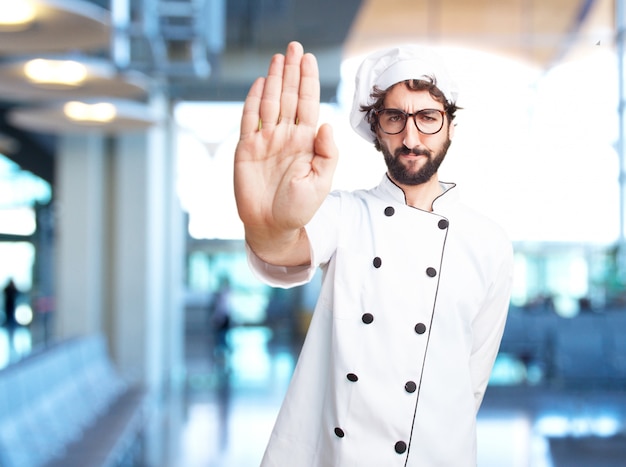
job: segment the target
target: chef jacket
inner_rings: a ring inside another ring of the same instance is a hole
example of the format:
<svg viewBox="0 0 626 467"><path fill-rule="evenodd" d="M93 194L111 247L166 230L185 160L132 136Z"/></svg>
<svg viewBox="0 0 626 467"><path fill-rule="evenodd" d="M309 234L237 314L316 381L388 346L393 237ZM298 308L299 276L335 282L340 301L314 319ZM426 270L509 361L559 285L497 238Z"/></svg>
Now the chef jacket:
<svg viewBox="0 0 626 467"><path fill-rule="evenodd" d="M379 187L353 192L332 192L306 227L312 255L311 267L282 267L266 264L247 249L251 268L271 286L290 287L310 281L318 265L323 271L321 291L301 353L262 462L262 467L345 467L440 466L455 467L476 466L476 415L485 391L505 325L511 289L513 256L511 244L501 228L460 202L455 184L440 183L443 193L434 201L432 213L406 205L404 192L385 175Z"/></svg>

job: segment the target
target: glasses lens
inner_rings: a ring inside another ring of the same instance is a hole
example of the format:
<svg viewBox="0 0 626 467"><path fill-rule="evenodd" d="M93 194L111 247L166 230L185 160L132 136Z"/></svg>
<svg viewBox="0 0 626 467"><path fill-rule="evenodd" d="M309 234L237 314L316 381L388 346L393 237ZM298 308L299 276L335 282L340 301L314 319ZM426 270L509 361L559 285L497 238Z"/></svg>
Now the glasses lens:
<svg viewBox="0 0 626 467"><path fill-rule="evenodd" d="M407 114L399 110L391 109L384 109L378 113L378 118L380 127L385 133L392 134L396 134L401 132L405 127L407 119Z"/></svg>
<svg viewBox="0 0 626 467"><path fill-rule="evenodd" d="M415 120L417 127L422 133L429 134L433 134L438 132L442 128L443 124L443 114L441 111L433 109L426 109L418 112L414 115Z"/></svg>

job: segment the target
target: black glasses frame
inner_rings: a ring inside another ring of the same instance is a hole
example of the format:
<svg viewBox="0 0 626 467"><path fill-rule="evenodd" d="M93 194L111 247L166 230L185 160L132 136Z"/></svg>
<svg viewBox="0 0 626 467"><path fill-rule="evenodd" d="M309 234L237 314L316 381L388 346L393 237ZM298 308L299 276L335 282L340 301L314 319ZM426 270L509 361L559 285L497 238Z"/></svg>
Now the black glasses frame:
<svg viewBox="0 0 626 467"><path fill-rule="evenodd" d="M392 108L385 108L379 110L375 112L376 117L378 126L384 133L391 135L395 135L400 133L405 130L409 117L412 117L415 125L419 132L423 134L430 135L438 133L443 127L445 119L445 111L438 109L423 109L413 113L408 113L400 109ZM386 111L390 111L397 112L405 116L404 124L400 130L396 132L389 132L384 130L381 125L379 115ZM419 126L415 117L426 112L437 112L441 114L441 124L439 128L435 131L429 132L423 131Z"/></svg>

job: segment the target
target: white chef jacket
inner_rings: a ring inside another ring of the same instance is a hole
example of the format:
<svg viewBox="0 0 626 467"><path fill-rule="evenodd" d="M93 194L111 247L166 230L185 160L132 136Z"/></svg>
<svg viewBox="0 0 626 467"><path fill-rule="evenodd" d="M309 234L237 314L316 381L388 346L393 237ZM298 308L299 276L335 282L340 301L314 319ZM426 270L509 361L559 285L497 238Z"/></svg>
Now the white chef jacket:
<svg viewBox="0 0 626 467"><path fill-rule="evenodd" d="M499 227L460 202L455 184L440 183L445 192L433 202L433 213L407 206L403 192L386 175L379 186L370 190L331 193L306 228L313 260L311 267L289 268L265 264L248 249L250 265L269 285L285 287L301 284L311 279L318 265L324 270L321 291L301 353L262 462L262 467L390 467L394 466L455 467L476 466L476 414L481 403L502 336L510 298L513 259L511 243Z"/></svg>

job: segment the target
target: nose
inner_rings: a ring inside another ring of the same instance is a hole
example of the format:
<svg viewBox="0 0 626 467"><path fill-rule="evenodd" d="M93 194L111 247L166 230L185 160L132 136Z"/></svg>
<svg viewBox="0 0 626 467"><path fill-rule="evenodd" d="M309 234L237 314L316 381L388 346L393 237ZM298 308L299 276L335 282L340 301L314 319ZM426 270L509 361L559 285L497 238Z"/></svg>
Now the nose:
<svg viewBox="0 0 626 467"><path fill-rule="evenodd" d="M409 118L406 124L404 131L404 137L403 142L406 147L411 148L417 147L422 145L421 139L421 135L413 118Z"/></svg>

